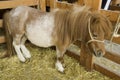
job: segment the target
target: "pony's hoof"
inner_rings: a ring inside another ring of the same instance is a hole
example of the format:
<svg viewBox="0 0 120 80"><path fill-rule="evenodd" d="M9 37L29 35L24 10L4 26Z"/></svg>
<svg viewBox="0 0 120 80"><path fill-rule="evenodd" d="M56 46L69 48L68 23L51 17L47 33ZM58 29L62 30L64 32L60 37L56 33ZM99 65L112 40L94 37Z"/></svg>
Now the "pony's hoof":
<svg viewBox="0 0 120 80"><path fill-rule="evenodd" d="M61 63L57 62L55 65L57 70L62 73L64 73L64 69Z"/></svg>
<svg viewBox="0 0 120 80"><path fill-rule="evenodd" d="M59 72L64 74L64 72L65 74L64 69L57 69Z"/></svg>
<svg viewBox="0 0 120 80"><path fill-rule="evenodd" d="M58 70L59 73L64 74L65 74L65 71L60 71Z"/></svg>
<svg viewBox="0 0 120 80"><path fill-rule="evenodd" d="M23 59L18 59L21 61L19 62L25 63L26 61L26 59L24 57Z"/></svg>
<svg viewBox="0 0 120 80"><path fill-rule="evenodd" d="M27 55L26 58L29 59L31 58L31 55Z"/></svg>

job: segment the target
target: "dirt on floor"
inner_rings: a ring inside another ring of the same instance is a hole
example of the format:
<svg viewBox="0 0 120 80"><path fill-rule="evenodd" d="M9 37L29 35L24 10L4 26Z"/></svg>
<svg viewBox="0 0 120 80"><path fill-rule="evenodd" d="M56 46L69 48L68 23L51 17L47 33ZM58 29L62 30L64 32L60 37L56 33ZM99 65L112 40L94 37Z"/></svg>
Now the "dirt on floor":
<svg viewBox="0 0 120 80"><path fill-rule="evenodd" d="M87 72L84 68L85 67L80 66L78 61L66 55L64 57L66 67L65 68L65 73L63 74L59 72L56 70L54 65L55 63L56 51L50 48L40 48L33 45L29 43L29 44L27 43L26 45L29 50L30 50L32 57L29 61L25 63L21 63L18 59L16 55L9 58L0 59L0 80L113 80L96 71L91 72ZM2 54L5 50L5 44L1 45L0 46L0 54Z"/></svg>

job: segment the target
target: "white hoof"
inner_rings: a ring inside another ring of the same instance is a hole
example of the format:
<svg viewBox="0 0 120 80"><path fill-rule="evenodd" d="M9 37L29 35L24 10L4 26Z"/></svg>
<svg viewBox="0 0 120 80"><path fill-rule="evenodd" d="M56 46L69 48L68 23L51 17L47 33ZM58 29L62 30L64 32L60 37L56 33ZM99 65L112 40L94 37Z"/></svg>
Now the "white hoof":
<svg viewBox="0 0 120 80"><path fill-rule="evenodd" d="M24 49L23 56L24 54L25 58L29 59L27 58L31 58L31 55L29 51L25 50Z"/></svg>
<svg viewBox="0 0 120 80"><path fill-rule="evenodd" d="M21 62L25 62L27 60L22 56L18 56L18 57Z"/></svg>
<svg viewBox="0 0 120 80"><path fill-rule="evenodd" d="M24 57L28 59L29 58L31 58L31 54L30 53L28 49L27 51L27 48L23 45L21 45L21 49L23 53Z"/></svg>
<svg viewBox="0 0 120 80"><path fill-rule="evenodd" d="M62 62L57 61L55 65L57 70L63 73L64 73L64 69L62 64L60 63Z"/></svg>
<svg viewBox="0 0 120 80"><path fill-rule="evenodd" d="M22 62L25 62L26 61L20 49L20 45L17 45L16 42L13 41L13 45L17 54L18 59Z"/></svg>

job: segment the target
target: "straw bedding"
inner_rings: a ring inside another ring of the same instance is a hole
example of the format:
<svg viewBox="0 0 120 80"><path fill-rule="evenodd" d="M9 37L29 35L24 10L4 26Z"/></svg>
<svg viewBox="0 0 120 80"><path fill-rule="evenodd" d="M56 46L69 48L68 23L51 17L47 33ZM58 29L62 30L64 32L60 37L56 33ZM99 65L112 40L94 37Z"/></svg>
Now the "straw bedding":
<svg viewBox="0 0 120 80"><path fill-rule="evenodd" d="M29 43L29 44L27 43L26 45L29 50L30 50L32 57L30 60L25 63L21 63L16 56L16 55L12 57L8 58L0 59L0 80L112 80L107 77L103 75L98 72L95 71L91 72L87 72L84 68L79 65L78 61L66 55L64 57L65 62L66 66L65 70L65 74L62 74L56 70L54 65L55 61L55 55L56 57L55 50L54 50L50 48L40 48L33 45ZM3 44L2 47L0 46L0 53L1 55L5 48Z"/></svg>

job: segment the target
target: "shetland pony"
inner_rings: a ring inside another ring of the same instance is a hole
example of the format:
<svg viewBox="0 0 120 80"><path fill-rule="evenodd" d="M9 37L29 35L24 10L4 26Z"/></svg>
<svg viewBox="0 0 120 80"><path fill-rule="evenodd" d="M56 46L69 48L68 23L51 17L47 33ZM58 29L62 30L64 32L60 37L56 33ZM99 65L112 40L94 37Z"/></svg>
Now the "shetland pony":
<svg viewBox="0 0 120 80"><path fill-rule="evenodd" d="M10 56L14 52L16 52L17 56L20 61L24 62L31 57L30 51L26 48L24 44L27 39L32 43L40 47L45 47L56 46L56 51L57 59L55 65L59 72L64 72L63 61L64 63L63 56L66 50L69 46L71 44L77 40L80 40L82 44L83 43L84 43L90 51L92 53L96 56L99 57L105 54L104 41L105 37L111 35L112 29L110 21L104 16L99 13L95 12L91 12L88 7L85 6L81 7L75 7L68 9L56 9L50 12L43 12L39 10L30 7L24 6L20 6L16 8L15 8L8 12L4 15L4 21L3 21L6 32L6 38L8 46L8 52L6 55Z"/></svg>

